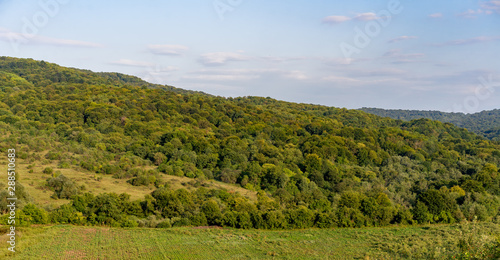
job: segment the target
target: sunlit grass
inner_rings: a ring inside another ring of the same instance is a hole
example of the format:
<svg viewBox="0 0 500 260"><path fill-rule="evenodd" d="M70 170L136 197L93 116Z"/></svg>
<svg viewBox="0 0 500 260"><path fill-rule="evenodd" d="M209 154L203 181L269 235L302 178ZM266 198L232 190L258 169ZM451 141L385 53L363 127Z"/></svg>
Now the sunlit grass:
<svg viewBox="0 0 500 260"><path fill-rule="evenodd" d="M43 170L48 167L52 168L54 171L58 171L76 183L78 187L85 186L85 192L90 192L94 194L107 193L115 193L117 194L126 193L130 195L131 200L143 199L146 194L150 194L157 188L152 185L148 186L134 186L128 183L126 179L116 179L109 175L105 175L99 174L100 180L95 179L96 174L84 170L74 165L69 168L60 168L57 163L53 162L44 163L37 161L32 164L27 163L26 160L18 159L18 164L16 165L18 176L18 181L23 184L35 204L48 208L54 208L69 202L69 200L51 198L53 191L48 190L45 186L47 178L52 176L43 173ZM238 193L248 198L253 201L257 200L256 192L245 189L237 185L233 185L211 180L199 180L199 184L203 184L206 188L220 188L228 190L230 192ZM162 180L169 185L170 189L183 189L192 190L196 189L195 184L196 180L191 178L166 175L161 173ZM0 171L7 172L7 162L5 158L0 158ZM146 166L144 167L138 167L148 170L157 168L152 166ZM39 154L43 157L48 152L46 151Z"/></svg>
<svg viewBox="0 0 500 260"><path fill-rule="evenodd" d="M421 226L353 229L316 229L279 231L259 230L246 230L211 228L194 228L148 229L140 228L128 229L97 227L58 226L22 228L23 235L19 239L18 252L13 255L13 259L261 259L266 258L285 259L424 259L431 257L442 260L448 251L458 250L458 241L460 237L460 228L456 225L436 225L432 226ZM480 231L485 235L498 236L500 232L498 225L488 223L478 224Z"/></svg>

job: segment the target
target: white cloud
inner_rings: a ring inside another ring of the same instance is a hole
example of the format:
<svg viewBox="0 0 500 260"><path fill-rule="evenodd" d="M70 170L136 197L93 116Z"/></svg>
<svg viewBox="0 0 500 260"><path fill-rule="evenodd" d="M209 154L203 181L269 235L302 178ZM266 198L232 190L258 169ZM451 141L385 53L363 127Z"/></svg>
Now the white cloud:
<svg viewBox="0 0 500 260"><path fill-rule="evenodd" d="M187 46L179 45L149 45L147 46L149 50L149 51L153 53L153 54L162 55L178 56L183 54L183 53L189 49Z"/></svg>
<svg viewBox="0 0 500 260"><path fill-rule="evenodd" d="M205 69L190 73L189 75L183 76L183 79L195 80L206 81L244 81L261 78L260 77L256 70L246 69Z"/></svg>
<svg viewBox="0 0 500 260"><path fill-rule="evenodd" d="M482 14L485 12L481 9L475 10L470 9L462 13L458 14L457 15L457 16L469 19L472 19L477 17L477 15Z"/></svg>
<svg viewBox="0 0 500 260"><path fill-rule="evenodd" d="M442 18L443 16L443 14L441 13L435 13L428 15L428 17L433 18Z"/></svg>
<svg viewBox="0 0 500 260"><path fill-rule="evenodd" d="M286 57L268 56L261 56L256 59L259 59L263 61L276 63L280 63L294 61L302 61L307 60L312 58L304 57L298 57L300 56L294 57Z"/></svg>
<svg viewBox="0 0 500 260"><path fill-rule="evenodd" d="M426 55L422 53L404 53L399 49L392 49L384 54L383 57L385 58L389 58L393 60L392 63L398 64L403 63L409 63L416 62L420 61L418 59L423 57Z"/></svg>
<svg viewBox="0 0 500 260"><path fill-rule="evenodd" d="M205 65L210 66L218 66L226 64L227 62L234 61L242 61L249 60L250 58L239 53L229 52L216 52L212 53L207 53L202 55L199 59L200 62Z"/></svg>
<svg viewBox="0 0 500 260"><path fill-rule="evenodd" d="M413 39L417 39L419 37L413 36L402 36L395 38L388 41L389 43L393 43L401 41Z"/></svg>
<svg viewBox="0 0 500 260"><path fill-rule="evenodd" d="M479 43L496 41L500 40L500 36L495 36L491 37L487 36L481 36L479 37L472 38L466 39L462 39L445 42L443 43L433 44L433 46L442 47L449 46L466 45L475 44Z"/></svg>
<svg viewBox="0 0 500 260"><path fill-rule="evenodd" d="M362 81L354 78L341 76L335 76L332 75L324 77L321 79L324 81L339 83L362 83Z"/></svg>
<svg viewBox="0 0 500 260"><path fill-rule="evenodd" d="M323 19L323 23L333 24L337 24L345 22L351 20L351 18L346 16L328 16Z"/></svg>
<svg viewBox="0 0 500 260"><path fill-rule="evenodd" d="M481 7L487 11L484 11L488 14L495 12L499 14L500 14L500 0L490 0L492 1L488 1L481 4Z"/></svg>
<svg viewBox="0 0 500 260"><path fill-rule="evenodd" d="M432 75L428 76L416 76L408 79L412 81L419 82L422 87L425 87L429 90L433 90L436 86L440 86L439 90L444 93L453 94L469 94L471 90L470 89L471 86L481 86L481 83L478 78L483 77L486 75L494 75L498 73L498 71L488 70L467 70L465 71L458 71L449 73Z"/></svg>
<svg viewBox="0 0 500 260"><path fill-rule="evenodd" d="M9 30L4 28L0 28L0 40L6 41L10 42L14 44L37 44L58 46L71 47L96 48L103 47L101 44L83 41L64 39L55 38L38 35L25 34L21 33L13 32Z"/></svg>
<svg viewBox="0 0 500 260"><path fill-rule="evenodd" d="M488 15L495 13L500 14L500 0L493 0L489 1L481 2L480 5L481 9L477 9L477 10L470 9L462 13L458 14L456 15L464 18L471 19L475 18L479 15L485 14Z"/></svg>
<svg viewBox="0 0 500 260"><path fill-rule="evenodd" d="M220 74L218 75L193 75L182 77L185 79L192 79L206 81L245 81L260 78L256 75L234 75L224 74Z"/></svg>
<svg viewBox="0 0 500 260"><path fill-rule="evenodd" d="M295 70L265 69L205 69L190 73L189 75L183 76L183 79L193 80L200 81L213 81L217 82L230 81L245 81L268 78L277 78L297 80L304 80L308 79L307 75L303 71Z"/></svg>
<svg viewBox="0 0 500 260"><path fill-rule="evenodd" d="M245 69L230 69L226 70L216 69L204 69L194 72L193 72L188 75L183 76L182 79L186 80L190 80L206 82L215 82L236 81L247 81L261 78L260 76L255 70Z"/></svg>
<svg viewBox="0 0 500 260"><path fill-rule="evenodd" d="M116 65L126 66L143 67L152 67L155 65L152 63L140 61L136 61L127 59L119 59L121 60L111 62L109 63Z"/></svg>
<svg viewBox="0 0 500 260"><path fill-rule="evenodd" d="M324 63L330 66L340 66L344 67L344 65L351 65L351 64L365 61L369 61L372 59L370 58L360 58L356 59L352 58L325 58L321 59Z"/></svg>
<svg viewBox="0 0 500 260"><path fill-rule="evenodd" d="M363 13L356 15L353 19L360 21L370 21L374 20L381 19L381 17L378 17L375 13L369 12L365 13Z"/></svg>
<svg viewBox="0 0 500 260"><path fill-rule="evenodd" d="M180 70L178 68L173 66L169 66L165 67L159 64L155 64L157 65L149 66L138 76L142 79L148 82L160 84L170 83L172 81L172 77L171 72Z"/></svg>
<svg viewBox="0 0 500 260"><path fill-rule="evenodd" d="M212 94L217 95L228 97L234 97L248 95L245 90L245 87L241 86L238 86L234 84L227 84L223 83L211 82L202 81L202 82L189 82L190 89L201 91Z"/></svg>
<svg viewBox="0 0 500 260"><path fill-rule="evenodd" d="M39 43L53 45L59 46L78 47L95 48L104 47L100 44L89 42L81 41L65 39L61 39L53 38L39 36L34 39Z"/></svg>
<svg viewBox="0 0 500 260"><path fill-rule="evenodd" d="M352 17L344 16L339 16L335 15L326 17L323 19L323 23L332 24L338 24L352 20L361 21L369 21L381 19L383 18L378 16L374 13L372 12L368 12L366 13L361 13L356 15Z"/></svg>
<svg viewBox="0 0 500 260"><path fill-rule="evenodd" d="M304 72L295 70L293 71L292 71L284 73L284 77L287 78L297 80L304 80L308 79L308 78Z"/></svg>
<svg viewBox="0 0 500 260"><path fill-rule="evenodd" d="M399 77L407 73L406 71L400 69L390 68L383 68L379 69L358 69L346 70L347 74L353 77L359 78L360 77L392 77L397 76Z"/></svg>
<svg viewBox="0 0 500 260"><path fill-rule="evenodd" d="M388 78L378 79L368 78L360 79L356 77L332 75L321 78L322 81L330 84L334 84L335 87L342 89L342 88L347 89L354 87L358 88L358 90L363 89L367 91L370 89L378 89L382 85L386 87L395 83L396 82L402 82L395 78Z"/></svg>

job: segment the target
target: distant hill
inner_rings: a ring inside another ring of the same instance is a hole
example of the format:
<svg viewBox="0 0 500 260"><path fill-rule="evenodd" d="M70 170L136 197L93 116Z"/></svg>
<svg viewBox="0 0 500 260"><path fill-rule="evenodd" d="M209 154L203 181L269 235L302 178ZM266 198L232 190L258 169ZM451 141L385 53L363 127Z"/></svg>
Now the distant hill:
<svg viewBox="0 0 500 260"><path fill-rule="evenodd" d="M433 223L453 223L465 220L493 221L500 218L500 145L452 124L426 119L406 121L377 116L358 110L279 101L271 98L253 97L224 98L162 85L150 84L135 77L116 73L100 73L64 67L42 61L0 57L0 149L5 153L0 158L0 172L7 172L7 158L15 158L17 207L22 223L39 224L51 223L132 227L219 226L240 228L277 229L384 226L394 224ZM7 189L8 182L6 177L0 186L0 224L8 218Z"/></svg>
<svg viewBox="0 0 500 260"><path fill-rule="evenodd" d="M149 83L137 77L119 73L105 72L94 72L87 70L63 67L56 64L43 61L38 61L31 59L19 59L7 57L0 57L0 72L6 72L15 74L38 86L46 86L50 84L64 83L68 84L95 84L93 85L135 86L166 90L181 94L193 94L197 93L207 95L206 93L178 88L172 86Z"/></svg>
<svg viewBox="0 0 500 260"><path fill-rule="evenodd" d="M492 140L500 141L500 109L498 109L471 114L457 113L449 113L437 111L404 110L383 109L375 108L368 108L364 107L359 110L369 113L384 117L408 121L416 119L425 118L453 124L459 127L465 128L477 134Z"/></svg>

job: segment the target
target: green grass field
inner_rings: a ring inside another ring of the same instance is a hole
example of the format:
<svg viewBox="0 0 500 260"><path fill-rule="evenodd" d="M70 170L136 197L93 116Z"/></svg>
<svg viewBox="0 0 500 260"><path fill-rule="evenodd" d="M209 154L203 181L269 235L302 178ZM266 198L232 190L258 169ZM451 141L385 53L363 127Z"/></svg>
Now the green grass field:
<svg viewBox="0 0 500 260"><path fill-rule="evenodd" d="M18 259L426 259L430 258L443 259L447 252L456 251L459 238L466 236L476 236L480 239L488 239L500 235L500 228L496 224L484 223L475 225L473 232L468 229L472 226L445 225L441 226L399 227L352 229L320 229L273 231L224 229L216 228L128 229L97 227L80 227L67 225L21 228L18 237L17 253L8 253L6 245L2 250L1 258ZM3 235L0 239L6 241L7 237Z"/></svg>

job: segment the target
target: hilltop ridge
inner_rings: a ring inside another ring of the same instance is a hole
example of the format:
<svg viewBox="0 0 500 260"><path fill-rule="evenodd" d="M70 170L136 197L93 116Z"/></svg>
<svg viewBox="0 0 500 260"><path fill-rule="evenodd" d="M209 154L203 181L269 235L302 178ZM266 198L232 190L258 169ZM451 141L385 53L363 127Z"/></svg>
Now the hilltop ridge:
<svg viewBox="0 0 500 260"><path fill-rule="evenodd" d="M500 141L500 109L496 109L488 111L483 111L471 114L457 113L452 113L437 111L410 110L392 109L368 108L364 107L359 110L379 116L408 121L416 119L425 118L453 124L467 129L491 140Z"/></svg>

